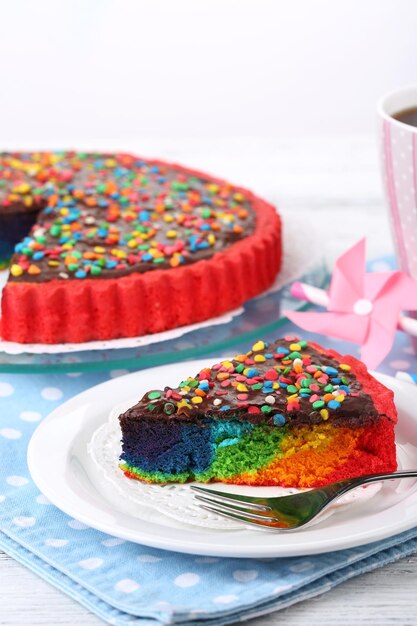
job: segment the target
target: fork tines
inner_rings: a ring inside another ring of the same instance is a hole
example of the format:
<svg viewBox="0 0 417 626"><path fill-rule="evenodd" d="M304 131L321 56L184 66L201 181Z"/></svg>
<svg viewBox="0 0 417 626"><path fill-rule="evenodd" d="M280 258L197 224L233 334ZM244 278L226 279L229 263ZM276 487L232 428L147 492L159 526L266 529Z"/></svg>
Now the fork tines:
<svg viewBox="0 0 417 626"><path fill-rule="evenodd" d="M203 499L199 494L203 494L206 500L215 503L229 503L236 504L238 501L245 510L262 511L266 512L271 511L271 506L261 504L258 502L254 503L250 497L236 495L229 493L225 494L215 490L195 485L191 485L191 489L197 492L196 499Z"/></svg>
<svg viewBox="0 0 417 626"><path fill-rule="evenodd" d="M196 492L195 498L204 504L200 505L206 510L227 518L237 520L259 529L274 530L287 527L286 523L281 521L275 516L271 515L271 507L257 503L249 502L246 497L242 497L229 493L225 495L217 491L197 486L191 486L191 489Z"/></svg>

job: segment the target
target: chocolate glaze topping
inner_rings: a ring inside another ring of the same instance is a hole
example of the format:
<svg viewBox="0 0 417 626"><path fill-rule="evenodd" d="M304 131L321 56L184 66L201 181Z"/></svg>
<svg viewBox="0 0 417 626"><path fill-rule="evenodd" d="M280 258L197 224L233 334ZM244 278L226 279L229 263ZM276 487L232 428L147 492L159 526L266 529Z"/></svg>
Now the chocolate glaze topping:
<svg viewBox="0 0 417 626"><path fill-rule="evenodd" d="M110 155L64 152L60 153L10 153L0 155L0 215L18 215L24 212L37 212L37 221L26 238L18 244L11 262L11 280L29 282L56 280L117 277L158 269L168 269L206 259L254 231L255 215L248 195L229 184L193 175L179 167L169 166L123 154Z"/></svg>
<svg viewBox="0 0 417 626"><path fill-rule="evenodd" d="M361 426L379 420L379 415L369 394L365 393L351 366L335 359L306 342L287 337L268 344L262 341L256 342L251 351L202 370L197 375L182 382L179 387L147 392L138 403L121 416L120 421L148 419L152 420L204 422L204 418L211 417L221 420L233 417L256 424L267 424L279 426L313 425L327 421L336 426Z"/></svg>

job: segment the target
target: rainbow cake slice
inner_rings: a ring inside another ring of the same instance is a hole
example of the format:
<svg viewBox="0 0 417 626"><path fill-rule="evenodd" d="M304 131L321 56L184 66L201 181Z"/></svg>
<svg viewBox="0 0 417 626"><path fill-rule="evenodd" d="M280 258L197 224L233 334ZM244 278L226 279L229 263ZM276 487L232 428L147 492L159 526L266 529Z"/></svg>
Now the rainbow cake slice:
<svg viewBox="0 0 417 626"><path fill-rule="evenodd" d="M140 401L120 416L122 435L122 452L119 465L127 477L152 482L218 481L237 484L303 487L319 486L349 477L393 470L397 468L394 435L394 426L397 420L392 392L370 375L363 363L350 356L343 356L312 343L291 338L284 338L272 343L257 341L249 352L206 368L182 382L178 387L148 391Z"/></svg>

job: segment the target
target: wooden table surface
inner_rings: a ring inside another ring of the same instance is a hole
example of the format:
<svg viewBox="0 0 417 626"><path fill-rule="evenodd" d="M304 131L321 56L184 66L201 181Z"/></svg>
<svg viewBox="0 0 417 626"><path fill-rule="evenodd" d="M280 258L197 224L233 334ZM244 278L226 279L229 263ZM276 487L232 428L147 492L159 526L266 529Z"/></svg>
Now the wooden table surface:
<svg viewBox="0 0 417 626"><path fill-rule="evenodd" d="M261 143L250 137L228 142L220 139L202 143L196 140L183 141L179 144L147 142L137 152L181 162L216 173L253 189L278 205L285 221L300 218L318 228L324 251L329 261L362 236L368 236L368 256L374 256L392 251L388 222L380 182L376 139L369 137L348 137L297 139L280 143ZM333 626L338 623L348 626L387 626L394 624L401 626L417 625L417 555L366 574L356 577L314 599L301 602L285 610L252 620L251 626ZM77 603L4 554L0 552L0 626L98 626L103 622Z"/></svg>

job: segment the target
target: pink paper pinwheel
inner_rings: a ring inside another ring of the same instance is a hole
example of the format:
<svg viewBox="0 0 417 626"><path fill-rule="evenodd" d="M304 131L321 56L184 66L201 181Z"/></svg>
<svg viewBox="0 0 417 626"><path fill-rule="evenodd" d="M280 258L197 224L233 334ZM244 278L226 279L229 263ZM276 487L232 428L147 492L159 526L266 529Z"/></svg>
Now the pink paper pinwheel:
<svg viewBox="0 0 417 626"><path fill-rule="evenodd" d="M363 239L338 258L335 265L328 294L324 293L327 312L299 312L285 311L286 316L297 325L306 330L354 342L361 345L361 358L369 368L376 368L390 351L402 310L417 310L417 283L408 275L399 271L369 273L365 271L365 239ZM304 292L302 296L300 292L304 286L296 282L292 287L293 295L311 300L315 299Z"/></svg>

